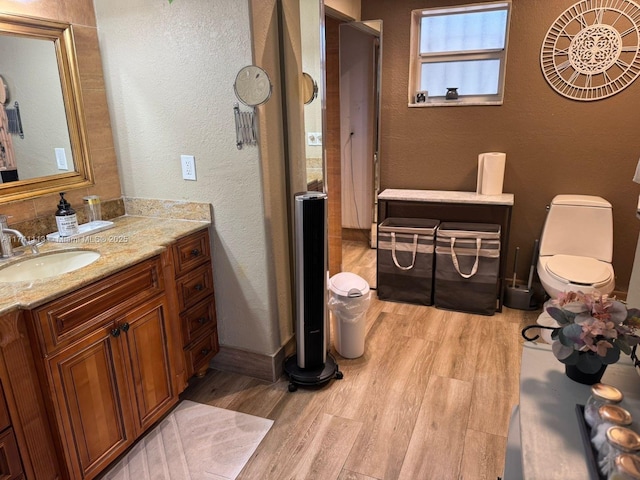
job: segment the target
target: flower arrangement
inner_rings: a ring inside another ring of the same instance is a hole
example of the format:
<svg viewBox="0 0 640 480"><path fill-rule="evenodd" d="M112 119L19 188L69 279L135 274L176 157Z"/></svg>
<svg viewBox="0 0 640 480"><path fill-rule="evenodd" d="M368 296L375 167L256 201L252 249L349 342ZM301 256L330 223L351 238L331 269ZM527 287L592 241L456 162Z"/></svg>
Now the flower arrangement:
<svg viewBox="0 0 640 480"><path fill-rule="evenodd" d="M627 309L625 304L611 297L599 293L567 292L545 303L545 311L558 323L558 327L539 327L552 329L552 352L558 360L567 365L575 365L580 371L590 374L599 371L602 366L615 363L619 360L621 352L630 355L632 347L640 343L640 309ZM521 332L526 339L525 331L528 327Z"/></svg>

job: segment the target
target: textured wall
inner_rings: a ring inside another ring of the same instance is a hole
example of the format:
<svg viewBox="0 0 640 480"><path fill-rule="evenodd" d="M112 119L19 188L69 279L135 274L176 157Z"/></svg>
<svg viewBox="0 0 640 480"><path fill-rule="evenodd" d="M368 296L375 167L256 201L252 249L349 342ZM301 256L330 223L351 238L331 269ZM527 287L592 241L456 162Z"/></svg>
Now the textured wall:
<svg viewBox="0 0 640 480"><path fill-rule="evenodd" d="M249 8L247 1L209 0L148 1L144 0L96 0L95 4L111 115L125 196L208 202L213 205L214 219L213 258L220 340L222 344L269 355L280 347L275 288L265 214L259 152L256 147L247 146L237 150L233 108L236 99L233 86L237 71L252 62ZM195 155L198 181L186 181L181 178L180 154Z"/></svg>
<svg viewBox="0 0 640 480"><path fill-rule="evenodd" d="M383 60L381 138L381 180L383 188L402 188L475 191L478 153L490 151L507 152L504 192L515 193L508 267L510 273L514 247L521 246L519 277L526 278L533 242L540 234L545 216L545 207L555 194L572 193L600 195L612 203L614 210L614 267L617 275L616 289L627 290L640 223L634 216L640 187L631 182L640 153L637 130L640 123L640 80L617 95L596 102L578 102L563 98L549 87L541 72L539 61L541 43L550 26L563 11L575 2L571 0L513 0L504 103L500 106L407 108L407 81L409 62L410 10L432 6L461 4L455 1L397 0L390 9L388 1L370 0L362 3L362 19L383 19Z"/></svg>
<svg viewBox="0 0 640 480"><path fill-rule="evenodd" d="M338 12L346 17L356 20L360 20L360 14L361 4L361 0L325 0L325 5L330 8ZM364 4L365 2L369 0L365 0Z"/></svg>

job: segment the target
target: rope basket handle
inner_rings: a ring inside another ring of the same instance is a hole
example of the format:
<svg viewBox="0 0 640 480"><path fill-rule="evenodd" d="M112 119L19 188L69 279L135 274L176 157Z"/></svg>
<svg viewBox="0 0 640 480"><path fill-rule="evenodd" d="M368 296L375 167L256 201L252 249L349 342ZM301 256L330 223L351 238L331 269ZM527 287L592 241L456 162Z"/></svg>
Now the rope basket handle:
<svg viewBox="0 0 640 480"><path fill-rule="evenodd" d="M417 249L418 235L414 233L413 241L413 245L412 260L411 265L407 266L401 266L397 260L396 251L396 239L395 232L391 232L392 246L392 258L395 265L398 268L405 271L413 268L415 264Z"/></svg>
<svg viewBox="0 0 640 480"><path fill-rule="evenodd" d="M463 273L460 269L458 259L454 249L456 240L455 236L450 238L451 244L450 246L452 259L454 266L456 270L462 277L466 279L470 278L477 273L478 266L479 262L479 256L481 247L482 239L477 237L476 242L476 255L475 262L469 274Z"/></svg>

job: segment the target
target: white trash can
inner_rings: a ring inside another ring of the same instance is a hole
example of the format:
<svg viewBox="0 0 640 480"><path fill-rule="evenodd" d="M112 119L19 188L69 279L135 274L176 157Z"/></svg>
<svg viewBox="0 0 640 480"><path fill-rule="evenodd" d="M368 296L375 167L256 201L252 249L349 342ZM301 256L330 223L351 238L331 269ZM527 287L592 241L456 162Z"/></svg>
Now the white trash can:
<svg viewBox="0 0 640 480"><path fill-rule="evenodd" d="M330 293L328 303L332 319L332 328L334 335L334 344L337 351L343 358L357 358L364 354L366 315L370 302L370 285L361 277L351 272L341 272L330 278L328 287Z"/></svg>

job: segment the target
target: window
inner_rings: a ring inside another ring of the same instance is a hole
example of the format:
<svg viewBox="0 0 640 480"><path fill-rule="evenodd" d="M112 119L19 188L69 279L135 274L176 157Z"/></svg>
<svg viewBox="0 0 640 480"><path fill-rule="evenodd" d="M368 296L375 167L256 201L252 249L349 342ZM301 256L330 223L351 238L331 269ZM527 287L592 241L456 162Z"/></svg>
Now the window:
<svg viewBox="0 0 640 480"><path fill-rule="evenodd" d="M466 6L414 10L412 14L411 35L411 55L409 89L409 106L484 104L502 104L503 94L510 8L511 2L493 2ZM457 89L458 99L446 100L447 90L453 87Z"/></svg>

